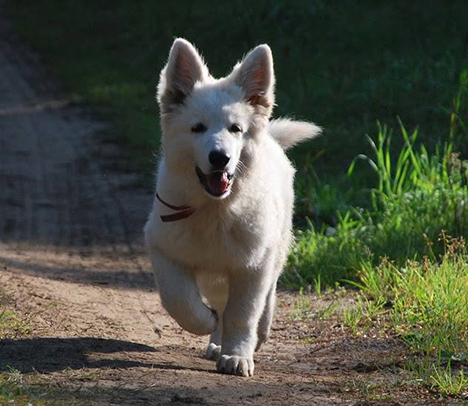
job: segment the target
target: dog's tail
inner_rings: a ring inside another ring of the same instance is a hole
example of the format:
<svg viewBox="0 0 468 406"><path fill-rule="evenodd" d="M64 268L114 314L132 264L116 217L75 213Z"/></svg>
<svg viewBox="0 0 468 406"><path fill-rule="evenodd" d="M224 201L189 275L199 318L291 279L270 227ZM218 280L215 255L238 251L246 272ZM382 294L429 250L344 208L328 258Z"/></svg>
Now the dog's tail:
<svg viewBox="0 0 468 406"><path fill-rule="evenodd" d="M269 122L268 131L285 151L300 142L316 137L321 133L322 129L314 124L312 123L301 121L295 121L282 118L284 119L276 119Z"/></svg>

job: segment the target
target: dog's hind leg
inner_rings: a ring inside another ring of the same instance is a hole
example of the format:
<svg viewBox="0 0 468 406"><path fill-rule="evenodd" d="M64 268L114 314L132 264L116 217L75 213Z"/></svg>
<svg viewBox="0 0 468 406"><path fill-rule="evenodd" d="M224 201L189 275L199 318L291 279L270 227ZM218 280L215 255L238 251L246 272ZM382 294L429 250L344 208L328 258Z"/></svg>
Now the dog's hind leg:
<svg viewBox="0 0 468 406"><path fill-rule="evenodd" d="M276 299L276 279L271 287L266 300L262 315L259 322L257 330L258 340L256 346L255 351L258 351L261 346L269 337L272 324L275 307Z"/></svg>
<svg viewBox="0 0 468 406"><path fill-rule="evenodd" d="M158 252L155 251L151 253L151 260L162 303L170 316L174 318L181 327L194 334L203 335L212 333L216 330L218 322L218 317L216 312L203 303L195 277L192 273L181 269Z"/></svg>
<svg viewBox="0 0 468 406"><path fill-rule="evenodd" d="M222 320L221 316L218 322L218 326L215 332L211 334L209 343L206 350L205 355L206 359L213 360L217 360L221 353L222 331Z"/></svg>

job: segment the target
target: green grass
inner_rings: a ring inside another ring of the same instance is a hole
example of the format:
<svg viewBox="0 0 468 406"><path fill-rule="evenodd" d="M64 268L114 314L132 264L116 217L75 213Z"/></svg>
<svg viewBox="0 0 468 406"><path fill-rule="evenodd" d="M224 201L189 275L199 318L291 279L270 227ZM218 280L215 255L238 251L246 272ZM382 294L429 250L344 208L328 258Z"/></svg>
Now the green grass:
<svg viewBox="0 0 468 406"><path fill-rule="evenodd" d="M30 329L29 323L25 320L18 316L17 313L12 310L0 309L0 339L5 338L12 338L16 337L23 336L29 333Z"/></svg>
<svg viewBox="0 0 468 406"><path fill-rule="evenodd" d="M12 300L1 287L0 289L0 339L20 337L26 335L30 332L30 326L29 322L17 314L11 307Z"/></svg>
<svg viewBox="0 0 468 406"><path fill-rule="evenodd" d="M311 161L325 183L329 181L327 174L340 174L357 153L370 153L364 134L372 132L377 118L395 127L398 114L410 129L420 124L422 141L431 148L442 138L455 106L453 100L458 88L460 74L468 65L466 49L468 6L465 0L393 1L360 1L344 5L339 1L302 0L291 2L273 0L220 2L208 0L197 2L181 0L176 3L142 0L137 2L118 0L111 3L101 0L84 3L80 0L52 1L7 0L6 7L17 31L45 56L46 64L63 80L67 91L99 106L99 110L114 120L117 129L111 133L132 153L134 162L151 169L153 164L152 151L157 147L159 130L154 96L156 83L174 37L182 36L192 41L200 48L215 76L225 75L240 57L257 44L267 42L273 49L277 79L277 115L287 114L314 121L325 128L325 137L297 149L292 155L300 169Z"/></svg>
<svg viewBox="0 0 468 406"><path fill-rule="evenodd" d="M446 250L439 262L426 258L421 261L409 261L403 266L398 266L384 259L378 268L369 263L363 266L360 277L361 282L356 284L363 292L357 307L348 311L344 317L345 324L355 333L378 324L399 335L417 357L411 357L404 366L426 386L447 395L468 395L468 378L466 374L468 363L468 257L464 240L442 236Z"/></svg>
<svg viewBox="0 0 468 406"><path fill-rule="evenodd" d="M454 153L458 128L463 129L463 121L457 116L457 124L451 123L452 142L437 148L431 155L422 143L417 147L418 131L409 134L400 122L400 131L404 144L398 155L392 155L392 133L381 125L375 141L369 137L373 152L373 156L361 155L350 165L348 173L352 177L358 161L364 160L377 175L376 185L368 194L371 203L364 208L350 207L342 214L338 210L338 222L335 228L325 225L318 231L310 221L308 228L297 233L297 244L290 257L289 265L282 281L289 286L326 285L346 280L359 288L361 292L356 306L345 311L342 316L345 324L353 335L376 327L399 337L405 342L413 355L404 367L415 377L415 382L446 396L468 397L468 257L465 246L468 236L468 161L460 160L460 153ZM302 299L297 310L304 313L307 303Z"/></svg>
<svg viewBox="0 0 468 406"><path fill-rule="evenodd" d="M57 399L53 400L57 396L53 396L50 389L28 384L25 378L21 372L11 367L8 372L0 373L0 405L23 406L77 406L82 404L70 399L64 400Z"/></svg>
<svg viewBox="0 0 468 406"><path fill-rule="evenodd" d="M312 284L319 278L325 286L348 279L355 280L364 263L379 265L381 258L386 257L401 265L409 259L421 259L425 256L437 257L444 250L444 244L438 240L442 230L454 237L468 238L468 162L459 159L459 155L453 152L452 144L437 148L435 154L430 154L422 144L416 148L418 130L409 135L402 124L400 130L404 144L396 159L391 157L391 132L385 127L379 126L377 141L368 138L374 152L372 157L361 155L377 175L376 187L368 193L369 202L366 208L349 206L343 214L338 210L338 222L334 228L324 224L319 228L311 221L306 229L297 231L296 244L290 256L289 265L282 280L287 286L296 287ZM356 161L352 162L348 173L352 176Z"/></svg>
<svg viewBox="0 0 468 406"><path fill-rule="evenodd" d="M25 406L68 406L79 405L75 400L60 400L60 394L56 394L53 390L47 387L35 384L29 378L24 376L21 372L14 368L8 366L0 372L0 405ZM6 339L12 340L29 335L31 332L31 322L25 317L20 315L17 311L13 310L13 299L6 294L0 287L0 341Z"/></svg>
<svg viewBox="0 0 468 406"><path fill-rule="evenodd" d="M405 363L403 367L414 378L411 383L428 388L433 391L449 397L455 397L466 398L468 395L468 378L465 371L462 366L457 368L452 368L451 362L444 362L440 360L435 360L428 357L410 359Z"/></svg>
<svg viewBox="0 0 468 406"><path fill-rule="evenodd" d="M416 350L441 357L453 357L467 360L468 355L468 258L463 240L452 240L440 263L434 262L426 258L422 261L409 261L402 267L385 260L378 267L368 264L362 268L360 287L365 292L377 303L391 303L391 310L384 310L390 314L392 325L408 344Z"/></svg>
<svg viewBox="0 0 468 406"><path fill-rule="evenodd" d="M22 374L16 370L12 369L7 373L0 373L0 404L5 405L14 405L25 406L29 404L33 404L39 406L47 406L49 403L42 401L33 402L24 384Z"/></svg>
<svg viewBox="0 0 468 406"><path fill-rule="evenodd" d="M431 366L433 370L429 369L430 373L429 378L431 382L430 387L432 389L436 389L446 395L453 396L460 395L458 394L468 395L468 377L461 367L456 374L452 372L452 368L449 362L445 368L435 366Z"/></svg>

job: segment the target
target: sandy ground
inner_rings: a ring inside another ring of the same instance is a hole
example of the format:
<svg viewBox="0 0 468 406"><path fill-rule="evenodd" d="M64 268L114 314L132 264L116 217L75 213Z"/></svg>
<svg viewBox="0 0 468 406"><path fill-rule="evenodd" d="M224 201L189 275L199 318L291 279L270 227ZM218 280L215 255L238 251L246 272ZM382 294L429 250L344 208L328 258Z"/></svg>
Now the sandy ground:
<svg viewBox="0 0 468 406"><path fill-rule="evenodd" d="M385 337L350 338L337 321L292 320L291 316L296 298L292 293L280 292L278 312L271 339L256 356L256 376L250 379L216 374L214 362L202 359L207 337L197 337L183 331L167 316L161 307L143 248L141 231L152 200L152 185L139 189L137 175L126 172L126 162L115 145L99 142L99 131L107 127L84 108L61 97L61 92L45 75L40 60L23 46L0 23L0 108L0 288L4 295L0 306L12 309L28 321L29 331L0 340L0 371L13 366L35 385L53 390L53 397L74 399L87 405L390 405L443 404L425 392L388 385L395 380L393 372L401 360L401 349L394 339ZM372 393L365 389L374 384Z"/></svg>

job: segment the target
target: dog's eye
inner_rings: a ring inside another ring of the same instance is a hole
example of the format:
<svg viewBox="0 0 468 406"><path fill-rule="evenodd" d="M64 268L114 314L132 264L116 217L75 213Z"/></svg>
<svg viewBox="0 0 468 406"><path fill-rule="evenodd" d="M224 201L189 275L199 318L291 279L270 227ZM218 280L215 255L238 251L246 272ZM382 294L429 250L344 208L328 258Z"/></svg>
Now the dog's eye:
<svg viewBox="0 0 468 406"><path fill-rule="evenodd" d="M192 132L197 133L202 133L206 131L207 129L207 128L204 124L200 123L196 123L191 129Z"/></svg>
<svg viewBox="0 0 468 406"><path fill-rule="evenodd" d="M229 127L229 131L234 133L238 132L242 132L242 128L237 124L232 124L230 128Z"/></svg>

